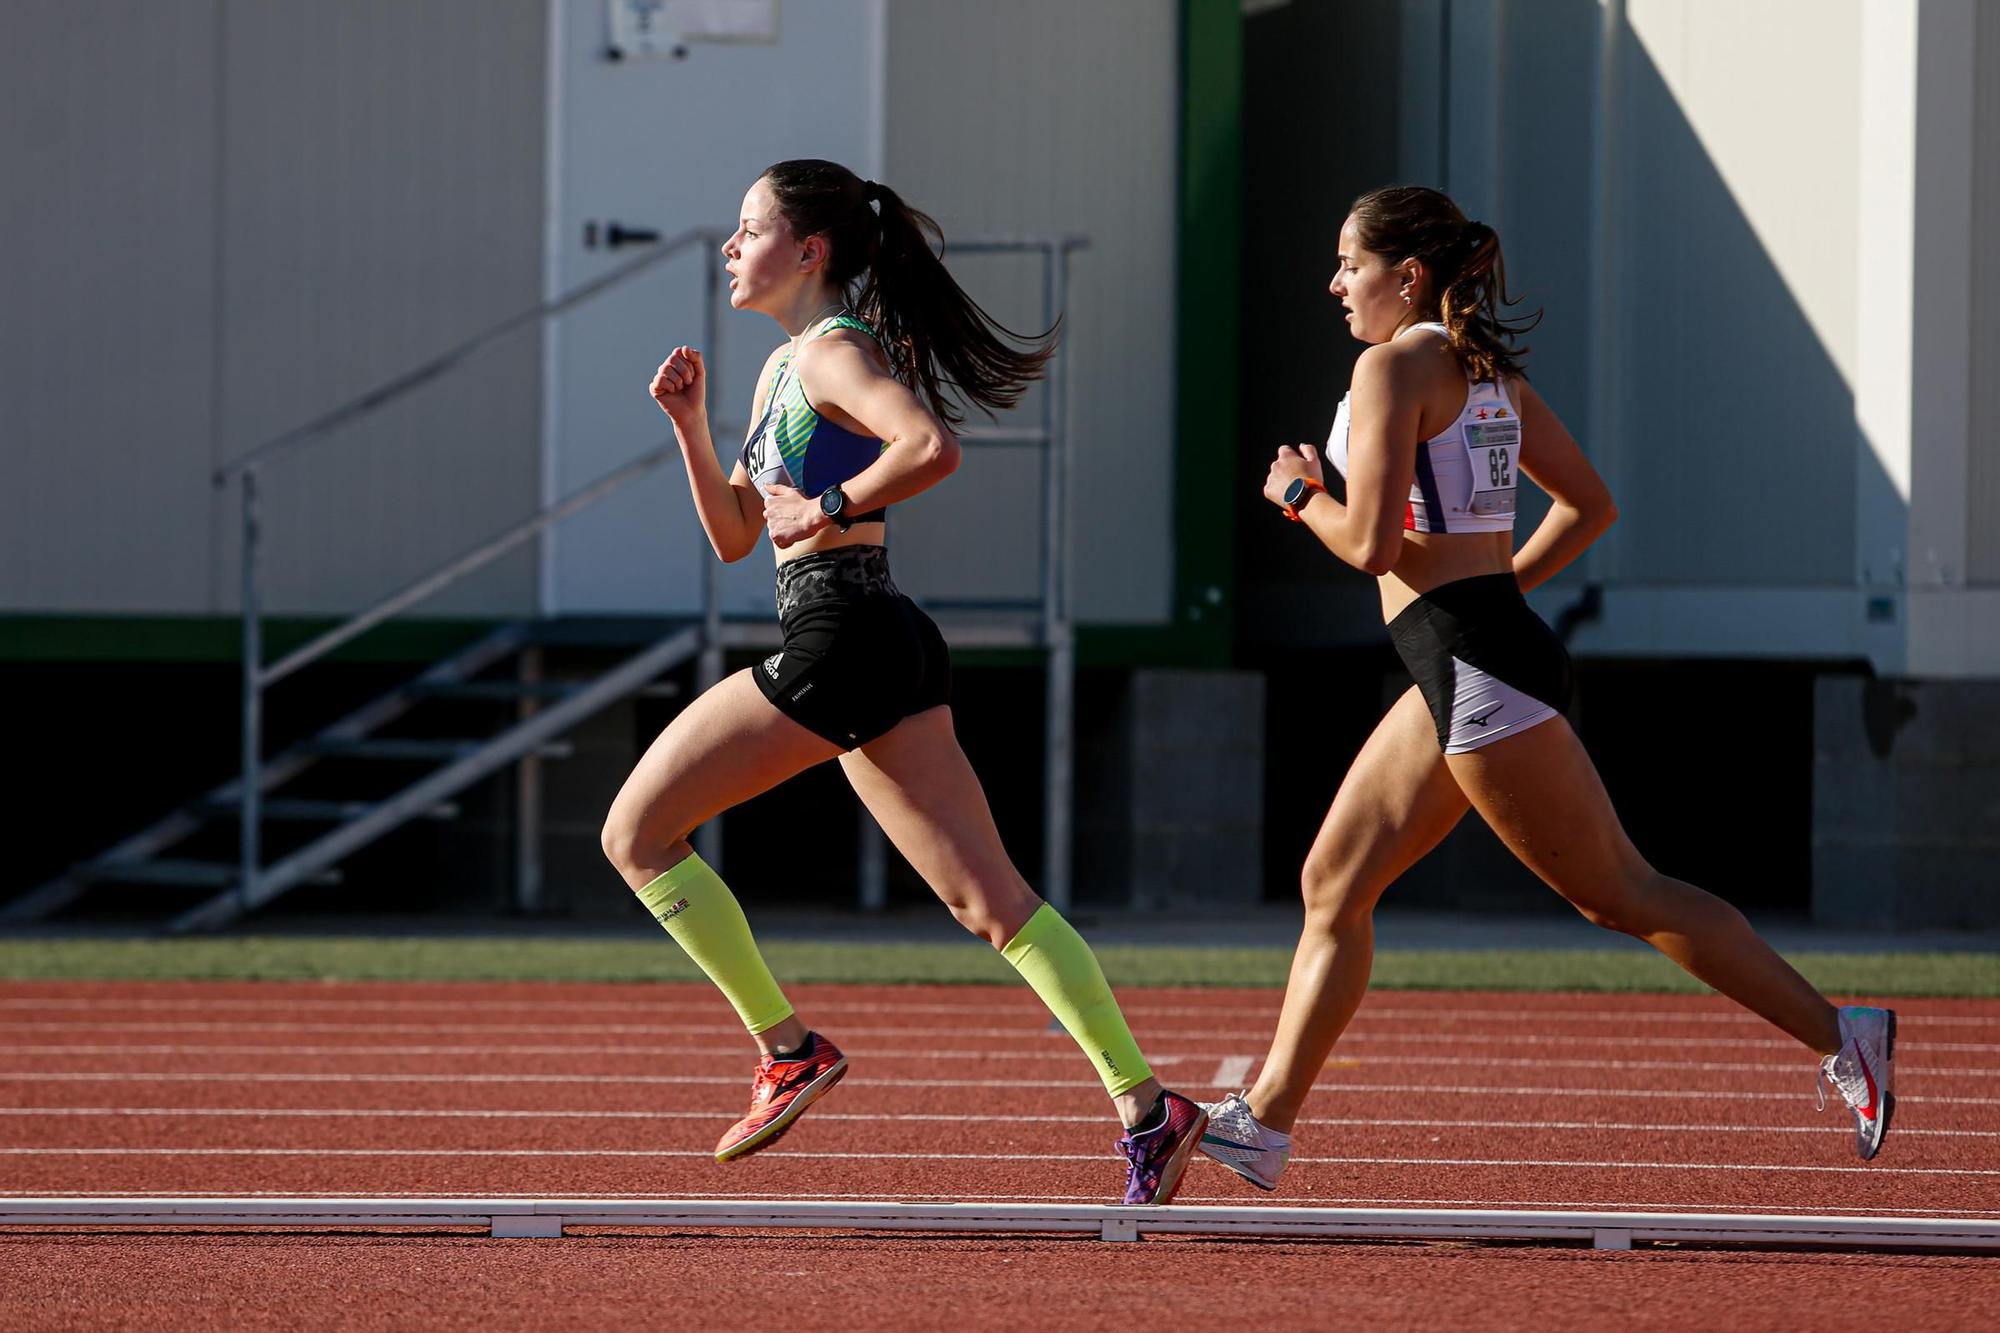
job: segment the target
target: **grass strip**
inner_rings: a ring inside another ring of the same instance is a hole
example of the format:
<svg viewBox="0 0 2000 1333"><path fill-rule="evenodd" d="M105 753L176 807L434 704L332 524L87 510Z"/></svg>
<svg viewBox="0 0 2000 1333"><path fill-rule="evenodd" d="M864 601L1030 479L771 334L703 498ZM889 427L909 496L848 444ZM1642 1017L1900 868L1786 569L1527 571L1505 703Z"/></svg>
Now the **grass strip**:
<svg viewBox="0 0 2000 1333"><path fill-rule="evenodd" d="M700 980L700 974L679 950L652 939L253 937L187 939L0 939L0 980L254 980L639 982ZM1391 950L1378 953L1372 978L1375 987L1648 993L1702 993L1707 989L1655 953L1620 950ZM872 984L1014 984L1017 978L995 952L977 943L826 942L776 939L761 946L775 973L785 981ZM2000 997L2000 956L1969 953L1797 953L1789 960L1822 990L1840 996ZM1282 987L1289 968L1290 948L1110 945L1097 948L1108 978L1119 986Z"/></svg>

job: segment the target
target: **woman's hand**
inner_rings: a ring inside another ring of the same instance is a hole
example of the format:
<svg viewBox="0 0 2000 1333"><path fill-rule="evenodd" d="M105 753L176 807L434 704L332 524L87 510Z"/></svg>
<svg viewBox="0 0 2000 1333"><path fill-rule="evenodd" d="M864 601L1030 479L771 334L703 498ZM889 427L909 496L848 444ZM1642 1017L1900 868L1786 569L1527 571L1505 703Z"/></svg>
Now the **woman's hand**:
<svg viewBox="0 0 2000 1333"><path fill-rule="evenodd" d="M819 502L790 487L773 485L765 499L764 518L775 546L782 549L811 537L833 523L821 509Z"/></svg>
<svg viewBox="0 0 2000 1333"><path fill-rule="evenodd" d="M650 391L655 401L677 426L693 425L705 419L705 373L701 352L686 346L679 346L661 364L651 382Z"/></svg>
<svg viewBox="0 0 2000 1333"><path fill-rule="evenodd" d="M1264 497L1272 503L1282 508L1286 491L1294 480L1300 477L1306 477L1317 483L1323 484L1323 465L1316 449L1312 444L1302 444L1297 446L1287 445L1279 449L1268 473L1263 490Z"/></svg>

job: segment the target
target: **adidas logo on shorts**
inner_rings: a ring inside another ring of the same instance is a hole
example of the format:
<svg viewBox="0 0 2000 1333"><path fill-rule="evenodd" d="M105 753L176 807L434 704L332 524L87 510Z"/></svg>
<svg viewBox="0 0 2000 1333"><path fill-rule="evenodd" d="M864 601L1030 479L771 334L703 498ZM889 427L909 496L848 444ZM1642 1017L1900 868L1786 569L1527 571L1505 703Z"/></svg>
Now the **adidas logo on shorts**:
<svg viewBox="0 0 2000 1333"><path fill-rule="evenodd" d="M778 677L780 667L783 661L783 653L781 652L768 657L763 663L763 669L770 678L775 681Z"/></svg>

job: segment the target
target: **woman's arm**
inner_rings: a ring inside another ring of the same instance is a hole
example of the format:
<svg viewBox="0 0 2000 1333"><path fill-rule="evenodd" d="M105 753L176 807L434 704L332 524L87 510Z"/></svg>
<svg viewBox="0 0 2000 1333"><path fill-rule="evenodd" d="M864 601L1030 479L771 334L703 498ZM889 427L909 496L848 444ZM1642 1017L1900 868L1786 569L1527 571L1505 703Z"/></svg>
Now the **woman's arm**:
<svg viewBox="0 0 2000 1333"><path fill-rule="evenodd" d="M863 432L884 442L879 459L840 486L849 512L861 513L904 501L933 486L957 469L962 447L911 390L892 377L874 344L859 333L840 330L815 340L799 362L800 381L810 401L821 411L831 408L854 421ZM779 486L763 509L775 543L782 547L804 539L830 525L815 499Z"/></svg>
<svg viewBox="0 0 2000 1333"><path fill-rule="evenodd" d="M706 534L718 556L727 563L739 560L753 549L763 524L763 503L740 461L726 478L715 453L705 408L706 372L699 350L683 346L675 350L656 372L649 391L673 423L696 508ZM768 387L775 352L760 377L755 401L760 405Z"/></svg>
<svg viewBox="0 0 2000 1333"><path fill-rule="evenodd" d="M1391 571L1402 551L1404 513L1415 463L1415 449L1420 423L1425 365L1406 347L1383 343L1365 350L1357 363L1350 387L1347 504L1323 493L1299 509L1301 519L1327 549L1348 564L1378 577ZM1321 462L1312 445L1282 448L1268 475L1264 495L1281 506L1284 491L1296 475L1321 480Z"/></svg>
<svg viewBox="0 0 2000 1333"><path fill-rule="evenodd" d="M1513 567L1523 591L1539 586L1573 561L1615 521L1618 512L1607 487L1555 413L1525 381L1516 380L1523 431L1519 467L1555 501L1546 516L1514 556Z"/></svg>

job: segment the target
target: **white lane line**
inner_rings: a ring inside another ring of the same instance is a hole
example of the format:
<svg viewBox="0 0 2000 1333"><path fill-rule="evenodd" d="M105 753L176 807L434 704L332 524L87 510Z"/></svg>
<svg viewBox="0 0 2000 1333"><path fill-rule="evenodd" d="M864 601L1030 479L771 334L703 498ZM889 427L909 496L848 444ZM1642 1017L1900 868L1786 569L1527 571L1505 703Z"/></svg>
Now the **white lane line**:
<svg viewBox="0 0 2000 1333"><path fill-rule="evenodd" d="M434 1023L218 1022L81 1022L47 1021L8 1024L10 1032L91 1033L290 1033L320 1035L499 1034L532 1035L727 1037L741 1035L741 1026L685 1024L500 1024L458 1021ZM1639 1044L1628 1034L1594 1036L1534 1033L1376 1032L1363 1029L1342 1034L1340 1044L1469 1044L1541 1047L1603 1046L1630 1047ZM875 1027L828 1027L845 1044L854 1037L936 1037L936 1025ZM953 1028L953 1036L989 1040L1039 1040L1051 1034L1045 1024L1039 1027ZM1936 1042L1902 1038L1897 1042L1900 1050L2000 1053L2000 1043ZM1798 1043L1779 1038L1731 1039L1701 1038L1702 1047L1738 1050L1795 1050ZM1179 1034L1182 1041L1228 1042L1241 1039L1237 1034L1205 1032Z"/></svg>
<svg viewBox="0 0 2000 1333"><path fill-rule="evenodd" d="M1251 1056L1230 1056L1222 1059L1208 1082L1213 1086L1234 1089L1244 1087L1251 1066L1257 1057Z"/></svg>
<svg viewBox="0 0 2000 1333"><path fill-rule="evenodd" d="M0 1085L60 1082L125 1083L290 1083L471 1085L475 1084L648 1085L743 1085L743 1078L703 1075L502 1074L274 1073L255 1071L200 1072L56 1071L0 1071ZM1564 1097L1621 1097L1649 1099L1803 1101L1805 1095L1797 1091L1718 1091L1695 1089L1638 1089L1627 1087L1568 1087L1379 1083L1316 1083L1313 1091L1333 1093ZM1097 1080L1018 1080L902 1079L861 1076L848 1086L929 1088L1022 1089L1101 1089ZM1898 1093L1898 1103L2000 1107L2000 1098L1909 1095Z"/></svg>
<svg viewBox="0 0 2000 1333"><path fill-rule="evenodd" d="M344 1045L333 1046L160 1044L156 1045L0 1045L0 1055L184 1056L188 1055L271 1056L560 1056L609 1055L651 1059L663 1057L741 1059L746 1048L663 1047L566 1045L392 1046ZM1451 1067L1532 1067L1564 1069L1795 1073L1811 1064L1664 1060L1602 1060L1512 1056L1457 1056L1387 1055L1367 1057L1365 1063L1377 1067L1412 1066ZM1067 1060L1075 1057L1058 1047L1037 1051L991 1051L882 1049L865 1046L846 1050L849 1055L876 1060ZM1898 1076L2000 1078L2000 1068L1953 1066L1912 1066L1898 1061ZM1165 1066L1197 1058L1186 1053L1148 1054L1150 1064Z"/></svg>
<svg viewBox="0 0 2000 1333"><path fill-rule="evenodd" d="M753 1047L663 1047L569 1044L544 1046L510 1045L308 1046L245 1044L217 1045L87 1045L65 1046L0 1045L0 1055L152 1055L405 1056L565 1056L606 1055L653 1059L664 1057L741 1060L755 1057ZM1063 1043L1039 1051L1010 1051L950 1049L920 1050L843 1045L846 1054L874 1060L968 1061L987 1060L1072 1062L1078 1058L1074 1047ZM1148 1055L1150 1065L1169 1065L1191 1058L1180 1054Z"/></svg>
<svg viewBox="0 0 2000 1333"><path fill-rule="evenodd" d="M1793 1203L1690 1203L1687 1198L1647 1204L1611 1198L1582 1204L1574 1199L1377 1199L1316 1194L1312 1199L1283 1199L1273 1207L1447 1207L1451 1209L1568 1209L1614 1213L1809 1213L1815 1217L1881 1217L1895 1213L1929 1217L1991 1217L1991 1209L1901 1209ZM746 1203L800 1199L841 1199L895 1203L901 1199L964 1199L964 1193L931 1196L924 1193L840 1193L823 1189L791 1189L780 1194L736 1189L675 1189L675 1199L741 1199ZM410 1195L372 1191L363 1194L321 1189L231 1189L230 1197L245 1199L548 1199L548 1191L485 1191L475 1196L433 1192ZM65 1199L187 1199L185 1189L65 1189ZM1103 1195L1008 1195L982 1192L977 1198L986 1203L1103 1203ZM563 1199L659 1199L659 1191L607 1191L566 1194ZM1203 1195L1182 1189L1173 1203L1243 1203L1242 1193ZM47 1199L47 1189L0 1189L0 1199Z"/></svg>
<svg viewBox="0 0 2000 1333"><path fill-rule="evenodd" d="M164 1148L0 1146L0 1155L19 1157L194 1157L535 1158L713 1158L712 1151L685 1149L462 1149L315 1147L305 1148ZM1292 1157L1291 1165L1543 1168L1580 1169L1862 1174L1876 1176L2000 1177L2000 1169L1677 1162L1401 1157L1308 1157ZM1121 1160L1114 1154L1007 1153L909 1153L794 1151L783 1152L785 1159L851 1161L1092 1162Z"/></svg>
<svg viewBox="0 0 2000 1333"><path fill-rule="evenodd" d="M687 1110L340 1108L0 1107L0 1115L30 1118L76 1117L386 1119L656 1120L724 1120L738 1115L737 1109ZM1301 1117L1299 1124L1348 1128L1426 1128L1496 1130L1838 1135L1844 1137L1853 1131L1847 1124L1769 1125L1574 1121L1343 1117ZM938 1123L992 1123L992 1114L908 1113L865 1113L816 1110L815 1121ZM1897 1128L1896 1137L1948 1137L2000 1139L2000 1130ZM1037 1113L1036 1123L1103 1125L1109 1116Z"/></svg>
<svg viewBox="0 0 2000 1333"><path fill-rule="evenodd" d="M1522 1006L1533 991L1454 996L1451 1008L1367 1004L1357 1017L1358 1025L1381 1020L1413 1020L1457 1025L1470 1021L1499 1020L1515 1031L1524 1018L1566 1022L1740 1024L1766 1026L1765 1020L1732 1007L1667 1009L1580 1009ZM462 1017L469 1005L464 997L369 999L321 989L290 989L322 983L271 983L288 989L267 999L220 997L210 999L141 995L104 998L65 996L0 996L0 1009L102 1010L111 1005L142 1003L147 1011L245 1011L272 1015L290 1003L313 1015L345 1011L399 1013L435 1008ZM1046 1010L1019 1003L1020 989L1003 985L965 987L969 993L998 992L992 998L966 1001L850 1002L825 997L839 1013L972 1015L1033 1025L1047 1023ZM1219 990L1216 1003L1198 1004L1121 1003L1126 1015L1209 1019L1225 1016L1274 1022L1282 991L1273 986ZM568 1012L627 1015L655 1003L660 985L703 990L705 982L645 983L650 993L630 1000L512 999L481 997L470 1004L481 1013L516 1011L540 1015ZM1977 1027L2000 1032L2000 1011L1991 1016L1926 1014L1926 998L1891 1001L1906 1023L1927 1026ZM398 983L344 982L338 986L367 987ZM483 989L490 983L457 983ZM1244 1003L1245 995L1258 997L1258 1003Z"/></svg>

